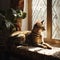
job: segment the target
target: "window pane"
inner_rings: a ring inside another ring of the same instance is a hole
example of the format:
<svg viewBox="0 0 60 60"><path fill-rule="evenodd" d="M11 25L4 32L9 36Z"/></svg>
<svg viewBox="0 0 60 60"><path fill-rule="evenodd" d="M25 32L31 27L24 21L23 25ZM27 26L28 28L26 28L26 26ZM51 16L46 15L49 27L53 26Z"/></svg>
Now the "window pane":
<svg viewBox="0 0 60 60"><path fill-rule="evenodd" d="M60 39L60 0L52 0L52 38L55 39Z"/></svg>
<svg viewBox="0 0 60 60"><path fill-rule="evenodd" d="M46 29L44 33L45 35L44 34L45 38L47 36L46 33L47 29L46 28L47 24L46 19L47 21L47 0L32 0L32 28L34 24L37 20L44 20L45 29Z"/></svg>

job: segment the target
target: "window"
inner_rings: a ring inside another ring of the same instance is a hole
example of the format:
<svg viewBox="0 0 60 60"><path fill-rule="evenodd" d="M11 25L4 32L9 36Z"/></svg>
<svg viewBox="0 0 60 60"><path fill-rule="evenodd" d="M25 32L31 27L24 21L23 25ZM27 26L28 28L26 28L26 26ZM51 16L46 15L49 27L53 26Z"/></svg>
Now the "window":
<svg viewBox="0 0 60 60"><path fill-rule="evenodd" d="M45 36L44 34L45 38L47 35L46 34L46 30L47 30L46 27L47 26L46 23L47 25L46 19L47 21L47 0L32 0L32 28L34 24L37 20L44 20L45 30L46 28L45 32L44 31Z"/></svg>
<svg viewBox="0 0 60 60"><path fill-rule="evenodd" d="M29 26L27 27L32 28L34 24L36 21L37 20L44 20L45 28L46 30L44 34L45 34L45 38L48 38L48 41L50 38L51 42L53 40L57 41L56 40L60 39L60 19L59 21L60 17L60 11L59 13L60 7L60 1L58 0L29 0L31 1L28 0L28 18L29 22L28 20L29 24L28 22ZM31 26L30 27L30 25L31 25Z"/></svg>
<svg viewBox="0 0 60 60"><path fill-rule="evenodd" d="M60 0L52 0L52 38L55 39L60 39Z"/></svg>

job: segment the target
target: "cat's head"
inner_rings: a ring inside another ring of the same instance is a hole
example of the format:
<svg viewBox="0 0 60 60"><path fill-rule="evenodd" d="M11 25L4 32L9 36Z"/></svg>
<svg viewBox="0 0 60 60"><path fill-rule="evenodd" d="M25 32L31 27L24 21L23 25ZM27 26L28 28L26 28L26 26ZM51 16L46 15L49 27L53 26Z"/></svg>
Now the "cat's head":
<svg viewBox="0 0 60 60"><path fill-rule="evenodd" d="M45 30L44 23L43 25L44 20L40 22L36 22L33 28L33 30L35 30L40 31L38 30L44 31Z"/></svg>

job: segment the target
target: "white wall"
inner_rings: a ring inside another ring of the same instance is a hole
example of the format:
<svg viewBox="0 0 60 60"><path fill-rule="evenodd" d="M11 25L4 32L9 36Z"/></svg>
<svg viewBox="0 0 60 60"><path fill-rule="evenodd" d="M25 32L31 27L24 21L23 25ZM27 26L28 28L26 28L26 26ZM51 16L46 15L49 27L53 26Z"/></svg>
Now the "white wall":
<svg viewBox="0 0 60 60"><path fill-rule="evenodd" d="M27 15L26 14L26 18L22 20L22 25L21 29L22 31L27 30L28 30L28 15ZM27 4L28 0L24 0L24 11L28 14L28 6Z"/></svg>

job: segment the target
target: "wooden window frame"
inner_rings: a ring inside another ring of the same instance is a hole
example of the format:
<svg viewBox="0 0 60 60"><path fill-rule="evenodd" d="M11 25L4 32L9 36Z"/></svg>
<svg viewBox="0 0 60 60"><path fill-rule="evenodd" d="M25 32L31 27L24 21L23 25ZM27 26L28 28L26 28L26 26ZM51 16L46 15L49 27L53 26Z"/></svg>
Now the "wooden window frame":
<svg viewBox="0 0 60 60"><path fill-rule="evenodd" d="M55 39L52 39L52 0L47 0L47 38L45 38L45 41L49 43L60 44L60 41ZM32 0L28 0L28 30L31 30L32 28Z"/></svg>
<svg viewBox="0 0 60 60"><path fill-rule="evenodd" d="M28 0L28 30L31 30L32 28L32 0Z"/></svg>

